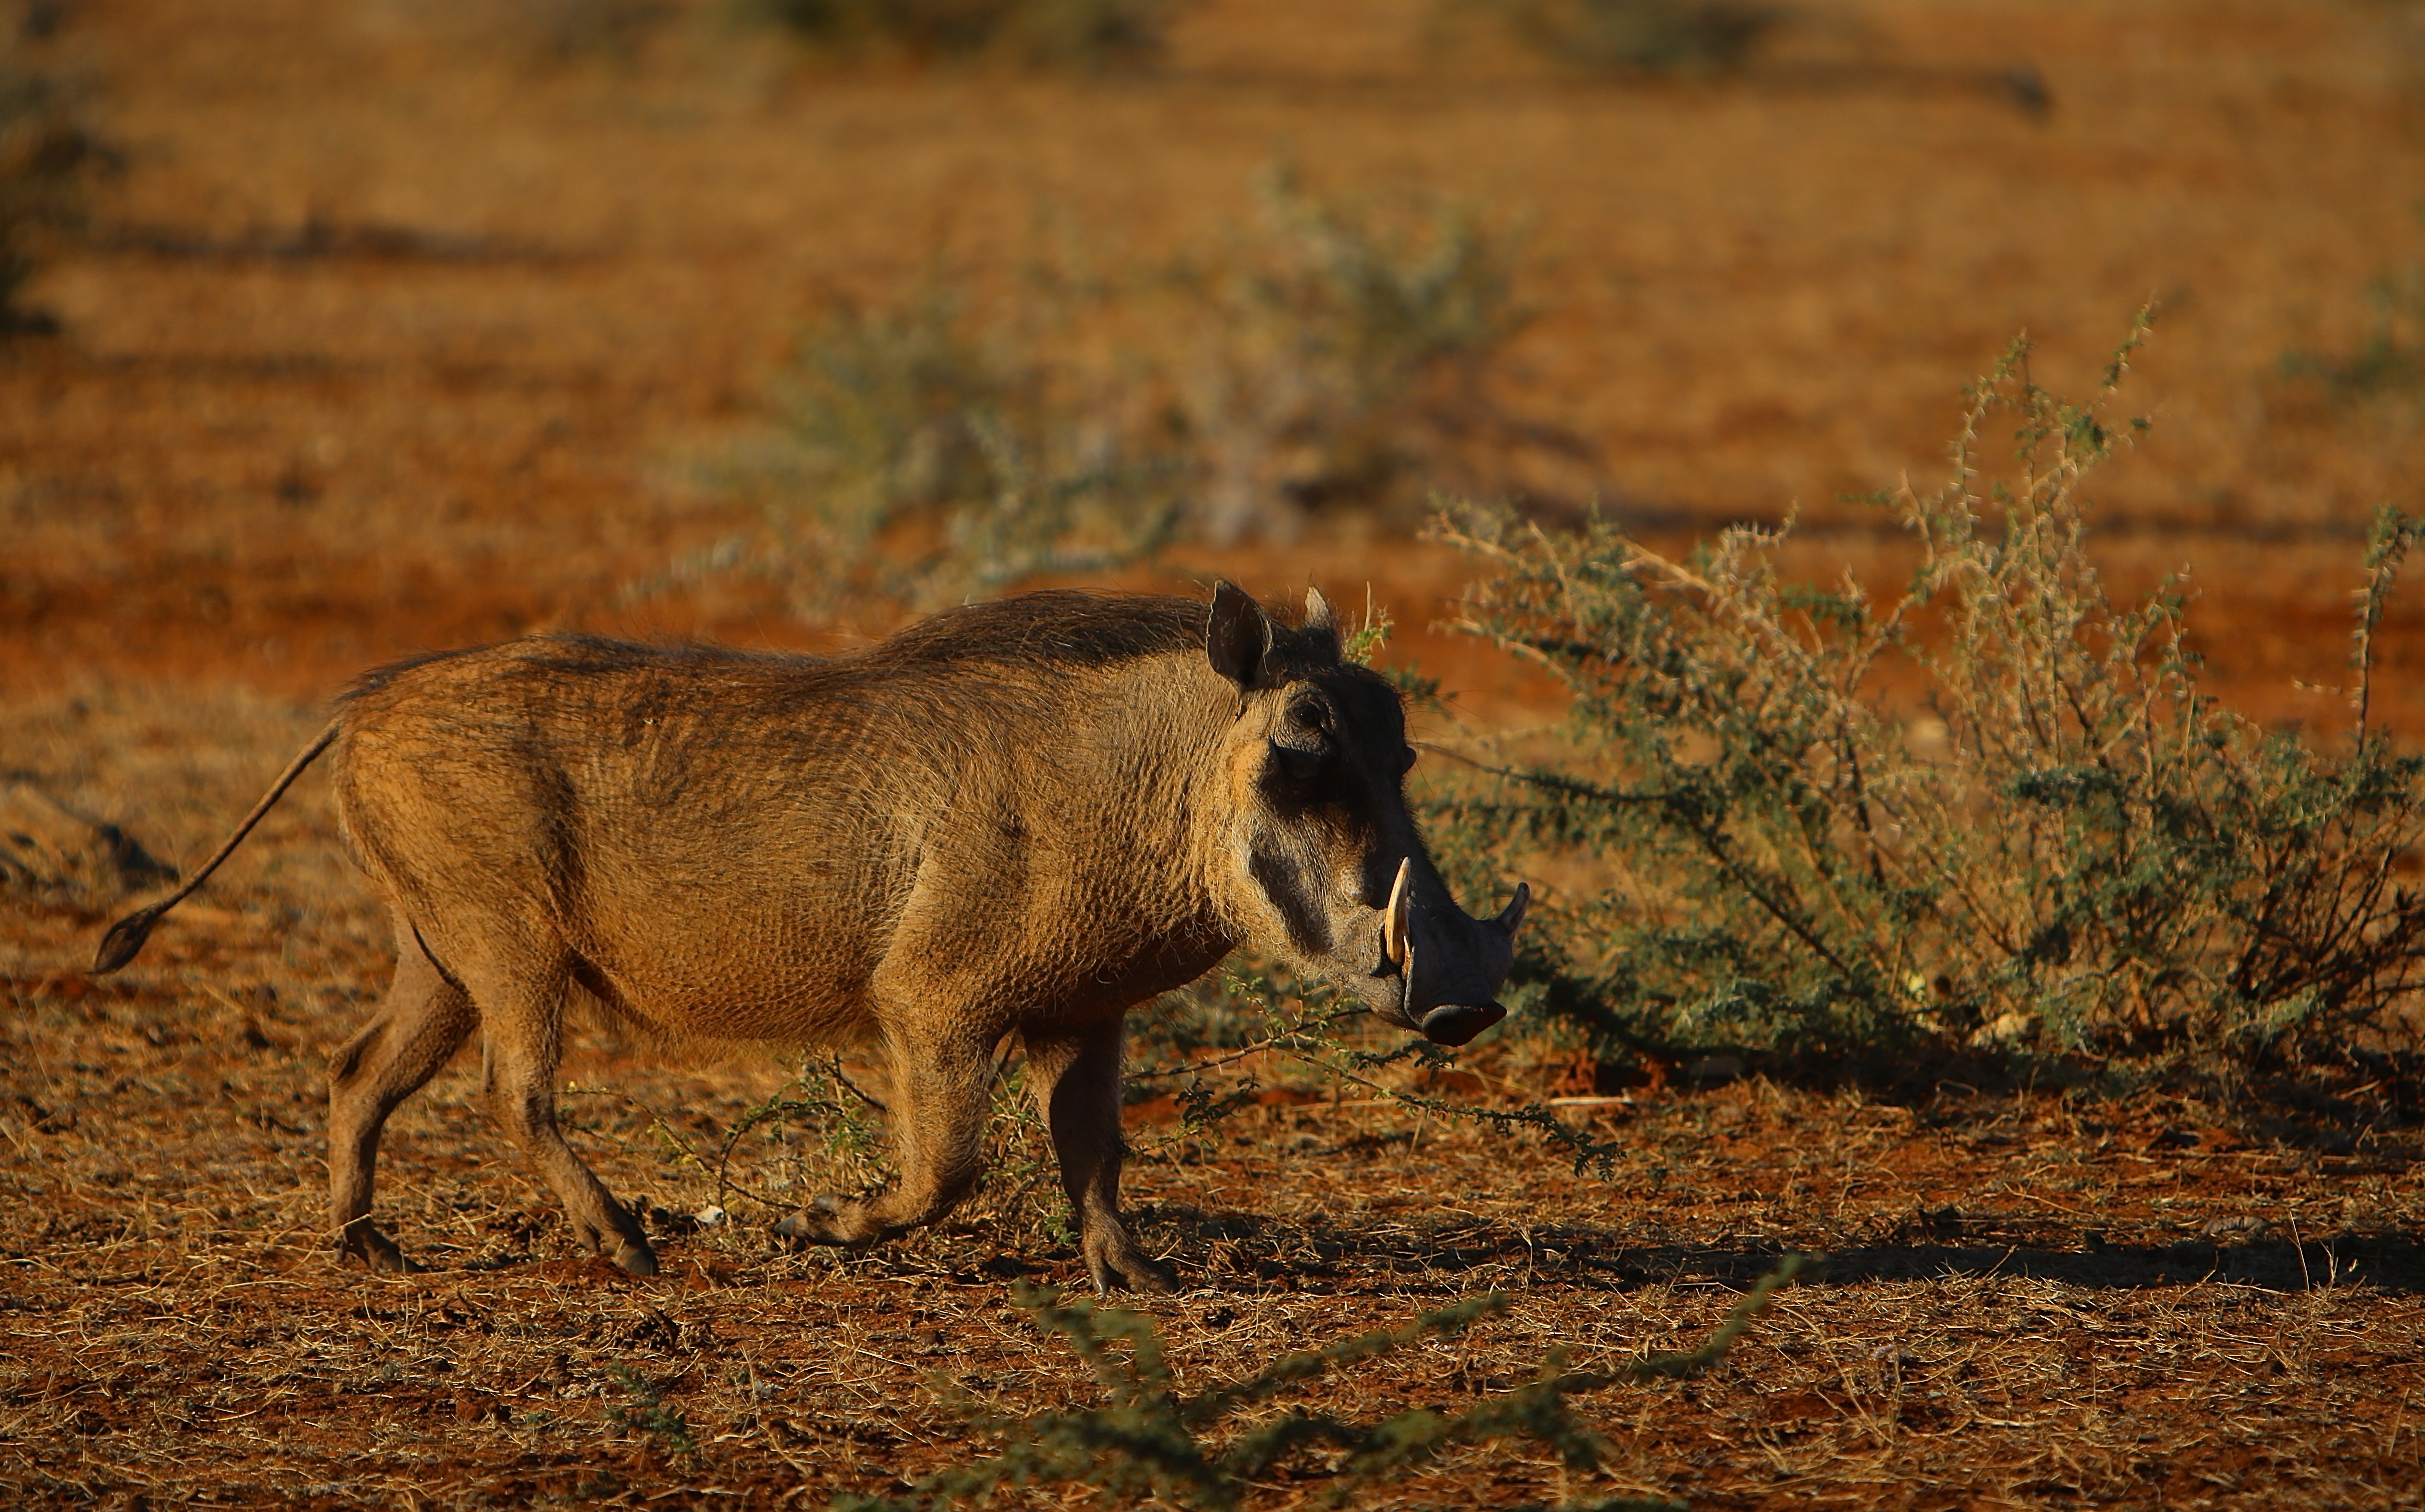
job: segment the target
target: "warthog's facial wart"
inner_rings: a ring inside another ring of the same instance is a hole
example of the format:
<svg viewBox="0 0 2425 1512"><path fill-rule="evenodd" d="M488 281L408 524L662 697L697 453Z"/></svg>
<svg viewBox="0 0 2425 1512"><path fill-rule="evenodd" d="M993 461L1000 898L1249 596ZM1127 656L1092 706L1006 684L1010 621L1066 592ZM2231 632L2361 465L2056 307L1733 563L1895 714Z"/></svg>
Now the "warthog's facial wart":
<svg viewBox="0 0 2425 1512"><path fill-rule="evenodd" d="M1240 700L1231 764L1242 789L1235 801L1232 852L1244 862L1239 912L1247 939L1327 976L1385 1021L1442 1044L1464 1045L1505 1016L1495 996L1514 961L1514 935L1530 902L1524 886L1496 918L1474 918L1456 906L1424 849L1404 800L1403 779L1412 764L1400 698L1384 678L1341 660L1333 612L1318 591L1309 591L1304 623L1293 629L1276 626L1250 598L1225 584L1214 603L1207 645L1212 665L1237 685Z"/></svg>

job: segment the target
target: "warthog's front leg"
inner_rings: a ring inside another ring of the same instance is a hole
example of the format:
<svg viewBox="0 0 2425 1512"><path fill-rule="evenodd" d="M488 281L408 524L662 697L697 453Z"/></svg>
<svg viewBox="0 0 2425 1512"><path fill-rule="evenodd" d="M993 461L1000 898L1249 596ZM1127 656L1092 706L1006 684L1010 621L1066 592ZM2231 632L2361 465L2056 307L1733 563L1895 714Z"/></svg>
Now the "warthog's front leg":
<svg viewBox="0 0 2425 1512"><path fill-rule="evenodd" d="M1118 1215L1117 1182L1125 1150L1121 1119L1121 1063L1125 1020L1116 1020L1063 1036L1024 1036L1034 1092L1052 1134L1065 1188L1081 1226L1082 1249L1096 1289L1106 1293L1121 1287L1163 1292L1174 1285L1170 1272L1138 1249Z"/></svg>
<svg viewBox="0 0 2425 1512"><path fill-rule="evenodd" d="M803 1243L862 1246L891 1238L943 1217L973 1189L983 1170L983 1134L989 1111L992 1075L991 1041L976 1034L950 1033L923 1036L887 1035L892 1076L890 1116L899 1179L873 1195L852 1198L825 1195L773 1227L777 1237Z"/></svg>

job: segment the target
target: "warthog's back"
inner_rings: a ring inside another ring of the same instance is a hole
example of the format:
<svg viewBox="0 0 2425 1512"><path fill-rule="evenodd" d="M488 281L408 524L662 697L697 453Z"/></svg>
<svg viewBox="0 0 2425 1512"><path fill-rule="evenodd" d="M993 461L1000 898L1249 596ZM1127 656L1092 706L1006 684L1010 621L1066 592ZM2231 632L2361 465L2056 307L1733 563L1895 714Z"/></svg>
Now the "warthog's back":
<svg viewBox="0 0 2425 1512"><path fill-rule="evenodd" d="M865 652L823 660L548 636L402 665L373 674L348 697L340 743L339 798L347 834L442 970L471 958L571 975L621 1010L671 1033L776 1038L827 1037L863 1027L875 987L908 973L956 998L1016 996L1025 1011L1078 1018L1196 975L1228 945L1185 882L1198 861L1187 817L1229 691L1203 663L1204 607L1183 602L1052 594L944 614Z"/></svg>

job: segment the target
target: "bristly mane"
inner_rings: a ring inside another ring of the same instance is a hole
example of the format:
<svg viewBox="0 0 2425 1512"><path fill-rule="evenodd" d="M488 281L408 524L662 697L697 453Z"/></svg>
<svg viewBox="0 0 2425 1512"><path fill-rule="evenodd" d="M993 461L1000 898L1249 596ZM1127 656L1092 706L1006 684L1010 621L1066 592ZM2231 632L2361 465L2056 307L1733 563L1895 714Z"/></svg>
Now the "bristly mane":
<svg viewBox="0 0 2425 1512"><path fill-rule="evenodd" d="M890 638L853 654L868 660L911 663L974 660L996 662L1102 666L1203 646L1210 609L1203 603L1173 597L1116 595L1064 589L1039 592L949 609L906 627Z"/></svg>
<svg viewBox="0 0 2425 1512"><path fill-rule="evenodd" d="M692 663L701 668L743 663L913 668L975 661L999 665L1102 667L1164 654L1201 651L1211 614L1207 603L1180 598L1055 589L948 609L908 625L886 639L833 657L751 651L693 644L647 644L585 635L552 635L530 637L523 659L534 673L576 675ZM1273 662L1301 672L1338 663L1337 638L1273 620ZM341 703L377 692L406 672L485 647L422 653L370 670L340 696Z"/></svg>

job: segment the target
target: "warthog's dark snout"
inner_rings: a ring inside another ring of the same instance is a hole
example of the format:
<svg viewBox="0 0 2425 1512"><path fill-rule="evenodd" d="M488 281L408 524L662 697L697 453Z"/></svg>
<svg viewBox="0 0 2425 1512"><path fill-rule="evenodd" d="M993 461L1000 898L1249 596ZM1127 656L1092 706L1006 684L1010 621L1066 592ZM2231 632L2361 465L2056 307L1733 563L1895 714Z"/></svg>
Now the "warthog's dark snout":
<svg viewBox="0 0 2425 1512"><path fill-rule="evenodd" d="M1440 1045L1463 1046L1505 1018L1506 1009L1493 999L1515 961L1514 938L1529 905L1530 888L1520 885L1507 908L1493 919L1467 916L1448 896L1428 865L1419 872L1411 856L1402 861L1382 915L1382 967L1399 979L1399 999L1382 1015ZM1417 898L1418 891L1431 894L1429 901Z"/></svg>
<svg viewBox="0 0 2425 1512"><path fill-rule="evenodd" d="M1464 1045L1505 1017L1505 1008L1494 1002L1477 1005L1443 1005L1424 1014L1420 1030L1428 1040L1452 1047Z"/></svg>

